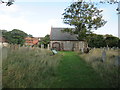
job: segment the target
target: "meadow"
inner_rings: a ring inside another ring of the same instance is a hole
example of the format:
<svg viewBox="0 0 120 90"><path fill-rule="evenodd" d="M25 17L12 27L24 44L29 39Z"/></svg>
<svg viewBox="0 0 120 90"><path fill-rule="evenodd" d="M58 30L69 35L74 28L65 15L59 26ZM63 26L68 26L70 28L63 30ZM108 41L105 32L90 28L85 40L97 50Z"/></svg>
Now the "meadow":
<svg viewBox="0 0 120 90"><path fill-rule="evenodd" d="M115 64L116 56L120 56L119 55L120 50L105 50L106 52L106 58L105 62L102 62L102 55L103 49L100 49L99 48L95 49L89 50L91 51L87 54L80 54L80 57L93 67L94 70L98 73L99 73L99 75L103 78L104 82L108 83L109 87L114 88L119 87L120 85L120 68L119 66L115 66Z"/></svg>
<svg viewBox="0 0 120 90"><path fill-rule="evenodd" d="M60 55L57 55L53 56L51 51L46 50L42 50L38 48L22 48L15 50L8 48L3 48L3 59L2 64L3 74L2 72L3 78L2 76L3 82L3 88L30 88L47 87L47 84L53 83L51 82L54 80L52 80L55 74L55 70L57 66L60 61ZM50 81L49 82L49 83L46 82ZM44 86L45 84L46 86Z"/></svg>
<svg viewBox="0 0 120 90"><path fill-rule="evenodd" d="M119 73L118 71L118 67L115 67L113 61L114 63L115 56L119 54L117 50L110 50L106 52L107 54L107 58L105 63L101 62L101 52L103 52L99 49L95 49L91 50L88 54L82 54L74 52L69 52L61 51L57 53L59 54L53 55L51 51L46 49L22 47L17 49L5 48L2 49L3 60L2 63L2 71L3 69L2 76L3 81L2 84L3 88L115 88L119 86L119 81L118 77Z"/></svg>

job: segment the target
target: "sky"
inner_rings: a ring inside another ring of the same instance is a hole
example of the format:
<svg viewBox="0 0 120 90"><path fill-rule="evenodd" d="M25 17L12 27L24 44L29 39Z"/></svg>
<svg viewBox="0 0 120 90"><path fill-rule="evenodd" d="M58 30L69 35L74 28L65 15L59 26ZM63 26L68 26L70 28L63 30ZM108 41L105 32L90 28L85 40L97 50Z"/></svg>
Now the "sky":
<svg viewBox="0 0 120 90"><path fill-rule="evenodd" d="M15 0L14 4L10 6L6 6L5 4L0 4L0 29L4 29L10 31L14 29L18 29L23 31L34 36L35 37L43 37L48 34L50 34L51 27L70 27L70 26L63 23L63 18L62 14L64 13L64 9L68 7L74 0ZM103 35L107 34L111 34L118 37L118 16L116 10L118 4L113 5L107 4L100 4L96 6L99 8L97 9L103 9L103 19L107 21L106 25L97 30L95 30L92 32L99 34L103 34ZM6 1L8 0L3 0Z"/></svg>

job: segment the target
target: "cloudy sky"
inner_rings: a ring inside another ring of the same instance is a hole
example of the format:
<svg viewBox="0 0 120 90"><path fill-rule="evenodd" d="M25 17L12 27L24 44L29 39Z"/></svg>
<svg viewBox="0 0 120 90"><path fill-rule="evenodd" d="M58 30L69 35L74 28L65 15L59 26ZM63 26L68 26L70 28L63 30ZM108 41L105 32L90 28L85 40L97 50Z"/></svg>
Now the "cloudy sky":
<svg viewBox="0 0 120 90"><path fill-rule="evenodd" d="M63 23L62 16L63 18L62 13L64 13L64 9L68 7L74 0L15 0L15 3L9 7L4 4L0 4L0 29L5 29L9 31L13 29L19 29L29 34L31 34L35 37L42 37L46 35L46 34L50 34L51 27L69 27L69 25L66 25ZM105 5L101 4L96 6L99 8L104 10L103 14L103 18L107 21L107 24L103 27L95 31L94 32L98 34L111 34L115 36L118 36L118 16L116 10L116 9L118 5L116 4L117 5L103 4ZM3 0L6 1L8 0Z"/></svg>

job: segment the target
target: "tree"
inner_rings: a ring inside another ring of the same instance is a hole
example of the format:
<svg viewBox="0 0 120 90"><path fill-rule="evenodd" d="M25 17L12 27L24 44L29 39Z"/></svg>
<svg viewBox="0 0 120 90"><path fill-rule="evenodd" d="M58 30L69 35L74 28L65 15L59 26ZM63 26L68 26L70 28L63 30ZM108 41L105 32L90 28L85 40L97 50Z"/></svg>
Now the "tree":
<svg viewBox="0 0 120 90"><path fill-rule="evenodd" d="M106 43L103 35L91 34L87 37L89 37L88 44L88 46L93 48L94 47L98 48L103 47L107 46L106 45ZM103 42L104 42L104 43L103 44Z"/></svg>
<svg viewBox="0 0 120 90"><path fill-rule="evenodd" d="M119 47L119 38L116 37L111 35L105 35L105 39L106 45L108 45L110 47Z"/></svg>
<svg viewBox="0 0 120 90"><path fill-rule="evenodd" d="M101 27L105 25L106 21L102 19L102 14L100 13L104 10L98 10L97 7L96 7L92 4L91 4L84 2L73 2L69 7L65 9L65 12L61 15L65 16L63 17L63 21L66 25L67 24L71 26L74 26L75 28L75 30L71 29L72 30L64 30L65 32L69 32L73 34L77 34L77 36L78 40L82 40L82 39L84 40L88 32L89 34L91 30L92 29L96 29L96 30Z"/></svg>
<svg viewBox="0 0 120 90"><path fill-rule="evenodd" d="M24 39L27 35L28 34L22 31L17 29L12 29L14 30L4 33L4 35L3 36L7 39L10 44L18 44L23 45L25 41Z"/></svg>
<svg viewBox="0 0 120 90"><path fill-rule="evenodd" d="M28 34L28 37L34 37L30 34Z"/></svg>
<svg viewBox="0 0 120 90"><path fill-rule="evenodd" d="M120 39L119 38L112 35L107 35L109 34L103 35L92 34L94 33L91 34L87 36L88 38L87 42L88 40L88 46L93 48L94 47L98 48L103 47L108 47L106 46L111 47L120 47L119 44L120 46Z"/></svg>
<svg viewBox="0 0 120 90"><path fill-rule="evenodd" d="M47 47L50 42L50 35L47 34L40 42L40 46L42 44L44 44L44 47L47 48Z"/></svg>
<svg viewBox="0 0 120 90"><path fill-rule="evenodd" d="M120 1L118 0L96 0L98 1L94 0L84 0L85 1L84 2L97 4L108 4L106 3L113 5L114 4L118 4L119 3L120 5ZM116 9L116 10L118 13L116 14L120 14L120 7L119 5ZM79 2L83 1L83 0L78 0L78 2Z"/></svg>
<svg viewBox="0 0 120 90"><path fill-rule="evenodd" d="M2 0L0 0L1 3L6 3L6 6L11 6L13 4L14 0L8 0L8 2L6 2Z"/></svg>
<svg viewBox="0 0 120 90"><path fill-rule="evenodd" d="M8 30L6 30L0 30L2 34L3 37L4 35L7 31Z"/></svg>

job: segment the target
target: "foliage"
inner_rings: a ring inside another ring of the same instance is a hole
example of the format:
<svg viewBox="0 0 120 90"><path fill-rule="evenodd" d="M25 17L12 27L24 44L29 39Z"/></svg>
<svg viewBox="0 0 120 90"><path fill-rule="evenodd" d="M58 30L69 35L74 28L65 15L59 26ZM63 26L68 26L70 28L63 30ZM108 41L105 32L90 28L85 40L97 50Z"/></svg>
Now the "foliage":
<svg viewBox="0 0 120 90"><path fill-rule="evenodd" d="M87 38L88 44L88 46L93 48L94 47L98 48L103 47L107 46L106 45L105 40L103 36L104 35L91 34L87 36L88 40ZM103 42L104 42L104 43L103 44Z"/></svg>
<svg viewBox="0 0 120 90"><path fill-rule="evenodd" d="M5 33L3 33L3 36L7 39L10 44L19 44L23 45L25 41L24 38L28 35L26 33L22 31L17 29L13 29L12 31L9 31Z"/></svg>
<svg viewBox="0 0 120 90"><path fill-rule="evenodd" d="M120 39L111 35L106 35L105 38L106 45L108 45L110 47L119 47L119 41Z"/></svg>
<svg viewBox="0 0 120 90"><path fill-rule="evenodd" d="M88 46L93 48L94 47L98 48L103 47L108 47L106 46L111 47L119 47L119 41L120 39L117 37L110 35L106 34L108 35L99 35L95 34L91 33L93 34L89 34L87 37Z"/></svg>
<svg viewBox="0 0 120 90"><path fill-rule="evenodd" d="M34 37L30 34L29 33L27 37Z"/></svg>
<svg viewBox="0 0 120 90"><path fill-rule="evenodd" d="M8 30L0 30L2 33L3 36L7 31Z"/></svg>
<svg viewBox="0 0 120 90"><path fill-rule="evenodd" d="M44 44L45 48L47 47L47 46L50 42L50 35L47 34L44 38L42 38L41 42L40 40L40 45L43 44Z"/></svg>
<svg viewBox="0 0 120 90"><path fill-rule="evenodd" d="M84 2L76 2L72 3L69 7L65 9L65 13L61 14L64 16L63 21L64 23L70 25L70 26L74 26L75 28L75 30L72 30L72 33L79 35L77 36L78 40L84 39L81 37L85 37L87 32L90 33L91 28L92 29L96 29L96 30L101 27L105 25L106 21L105 22L102 18L102 14L100 13L104 10L98 10L97 7L96 8L93 4L89 4ZM65 31L68 32L70 31ZM84 36L81 36L82 35Z"/></svg>

